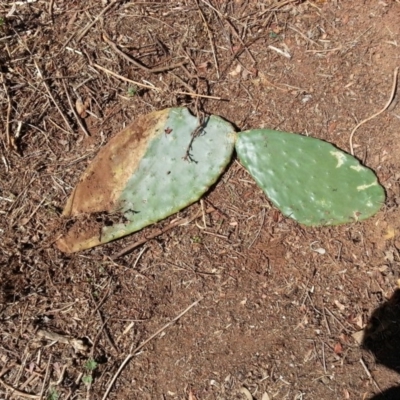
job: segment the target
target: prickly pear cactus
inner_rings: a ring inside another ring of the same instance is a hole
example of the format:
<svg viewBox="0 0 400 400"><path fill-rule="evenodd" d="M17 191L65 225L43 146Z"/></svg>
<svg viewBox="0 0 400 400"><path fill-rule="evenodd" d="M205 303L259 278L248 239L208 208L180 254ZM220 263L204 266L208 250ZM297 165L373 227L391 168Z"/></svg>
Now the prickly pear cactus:
<svg viewBox="0 0 400 400"><path fill-rule="evenodd" d="M73 226L57 243L60 250L70 252L86 249L119 238L165 218L198 200L220 176L231 159L236 135L232 125L218 117L212 116L207 119L203 130L193 140L191 135L196 129L198 121L186 108L172 108L139 117L134 123L119 133L101 150L83 175L67 202L63 215L72 218Z"/></svg>
<svg viewBox="0 0 400 400"><path fill-rule="evenodd" d="M302 224L310 226L341 224L365 219L376 213L384 202L385 196L383 188L379 185L375 174L369 169L363 166L353 157L330 144L320 140L296 134L260 129L239 133L236 145L236 151L242 163L250 173L275 206L279 208L283 214L296 220Z"/></svg>

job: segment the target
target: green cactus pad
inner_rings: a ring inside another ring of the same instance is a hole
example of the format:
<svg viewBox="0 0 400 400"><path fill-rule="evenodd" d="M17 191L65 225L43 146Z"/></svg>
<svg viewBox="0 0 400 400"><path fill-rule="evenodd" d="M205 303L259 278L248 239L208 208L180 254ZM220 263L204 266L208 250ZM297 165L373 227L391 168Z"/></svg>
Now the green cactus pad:
<svg viewBox="0 0 400 400"><path fill-rule="evenodd" d="M383 189L379 184L375 175L371 170L361 165L358 160L328 143L317 139L296 134L260 129L239 133L236 145L236 151L242 163L253 177L275 206L286 216L290 217L307 226L336 225L365 219L373 215L379 210L385 199L385 194Z"/></svg>
<svg viewBox="0 0 400 400"><path fill-rule="evenodd" d="M218 117L212 116L205 120L204 129L191 141L192 135L198 124L197 118L192 116L186 108L172 108L139 117L134 123L119 133L101 150L85 172L67 202L63 215L72 218L73 226L57 243L58 248L65 252L73 252L89 248L119 238L165 218L198 200L220 176L231 159L236 135L232 125Z"/></svg>

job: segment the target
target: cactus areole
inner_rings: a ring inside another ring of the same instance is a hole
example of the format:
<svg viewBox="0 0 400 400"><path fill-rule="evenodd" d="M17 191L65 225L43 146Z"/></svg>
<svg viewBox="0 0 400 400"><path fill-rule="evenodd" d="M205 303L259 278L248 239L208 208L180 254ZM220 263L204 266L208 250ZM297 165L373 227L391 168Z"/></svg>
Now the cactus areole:
<svg viewBox="0 0 400 400"><path fill-rule="evenodd" d="M286 216L290 217L307 226L334 225L363 220L373 215L379 210L385 199L385 194L383 189L379 184L375 175L371 170L361 165L357 159L326 142L313 138L295 134L263 129L240 132L236 144L236 150L242 163L271 201Z"/></svg>
<svg viewBox="0 0 400 400"><path fill-rule="evenodd" d="M192 115L184 108L170 108L139 117L135 122L119 133L101 150L84 173L67 202L63 215L72 218L73 227L57 241L58 248L65 252L73 252L89 248L119 238L165 218L198 200L217 180L231 160L234 148L235 134L233 126L219 117L211 116L205 120L203 128L199 131L197 118ZM198 132L198 136L191 138L194 131Z"/></svg>

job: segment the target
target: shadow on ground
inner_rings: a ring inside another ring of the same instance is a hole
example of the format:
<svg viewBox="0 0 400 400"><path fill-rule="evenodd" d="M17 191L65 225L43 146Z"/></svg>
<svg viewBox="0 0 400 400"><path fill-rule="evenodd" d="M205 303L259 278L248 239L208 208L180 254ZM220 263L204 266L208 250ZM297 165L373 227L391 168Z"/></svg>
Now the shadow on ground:
<svg viewBox="0 0 400 400"><path fill-rule="evenodd" d="M391 298L381 306L375 310L371 317L367 327L363 343L363 347L374 354L377 363L381 364L399 373L400 373L400 289L397 289ZM396 400L400 399L400 386L389 389L373 397L369 400Z"/></svg>

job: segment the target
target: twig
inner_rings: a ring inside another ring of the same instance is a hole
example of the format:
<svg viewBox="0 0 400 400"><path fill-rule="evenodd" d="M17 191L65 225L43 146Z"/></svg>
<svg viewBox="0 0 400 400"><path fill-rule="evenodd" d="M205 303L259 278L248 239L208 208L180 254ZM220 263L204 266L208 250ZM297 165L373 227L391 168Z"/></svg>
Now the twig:
<svg viewBox="0 0 400 400"><path fill-rule="evenodd" d="M148 248L146 247L144 247L139 253L139 254L136 259L132 267L132 269L135 269L141 257Z"/></svg>
<svg viewBox="0 0 400 400"><path fill-rule="evenodd" d="M289 29L290 29L297 33L301 36L307 41L308 41L313 44L317 46L321 47L321 45L313 40L309 38L309 37L293 26L291 25L287 25Z"/></svg>
<svg viewBox="0 0 400 400"><path fill-rule="evenodd" d="M265 208L263 208L263 211L262 222L258 231L256 235L248 247L249 250L257 239L260 233L265 221Z"/></svg>
<svg viewBox="0 0 400 400"><path fill-rule="evenodd" d="M76 111L73 103L69 94L67 86L64 79L62 81L67 98L69 104L72 112L78 124L88 138L90 135L89 133L82 122L80 117Z"/></svg>
<svg viewBox="0 0 400 400"><path fill-rule="evenodd" d="M45 387L49 373L49 367L50 369L52 355L50 354L46 369L45 378L44 376L43 384L41 390L41 392L39 398L41 400L43 396L45 389Z"/></svg>
<svg viewBox="0 0 400 400"><path fill-rule="evenodd" d="M54 0L50 0L48 8L49 16L50 14L50 19L52 22L52 24L54 24L53 9L54 4Z"/></svg>
<svg viewBox="0 0 400 400"><path fill-rule="evenodd" d="M4 386L5 388L22 397L33 399L40 399L41 396L39 395L35 395L23 392L16 389L6 383L1 379L0 380L0 384Z"/></svg>
<svg viewBox="0 0 400 400"><path fill-rule="evenodd" d="M202 198L200 201L200 202L202 213L204 228L205 229L207 228L206 219L204 206L204 202Z"/></svg>
<svg viewBox="0 0 400 400"><path fill-rule="evenodd" d="M68 363L66 364L64 364L62 368L61 372L57 381L55 383L54 381L54 386L58 386L59 385L63 382L65 375L66 370L68 365Z"/></svg>
<svg viewBox="0 0 400 400"><path fill-rule="evenodd" d="M266 10L259 14L258 13L258 17L260 17L269 12L274 11L285 6L285 5L289 4L293 2L302 1L300 0L286 0L288 1L279 2L273 5L274 6Z"/></svg>
<svg viewBox="0 0 400 400"><path fill-rule="evenodd" d="M124 255L130 252L136 248L159 236L176 227L180 225L186 225L198 218L200 214L196 213L194 217L183 219L181 219L169 225L163 229L159 229L154 233L126 247L113 256L111 256L111 260L115 260ZM212 206L205 211L207 214L216 211Z"/></svg>
<svg viewBox="0 0 400 400"><path fill-rule="evenodd" d="M172 72L169 72L170 74L171 75L181 83L189 92L193 92L193 88L180 77ZM184 71L187 72L187 71L186 67L183 66Z"/></svg>
<svg viewBox="0 0 400 400"><path fill-rule="evenodd" d="M214 43L213 36L209 27L209 25L199 5L198 0L195 0L197 7L207 31L213 55L218 80L220 78L219 67L216 55L215 47Z"/></svg>
<svg viewBox="0 0 400 400"><path fill-rule="evenodd" d="M103 67L95 63L92 63L91 65L103 71L120 79L127 82L132 83L140 87L158 91L161 91L161 89L157 87L140 83L136 81L132 80L122 76Z"/></svg>
<svg viewBox="0 0 400 400"><path fill-rule="evenodd" d="M394 71L392 88L389 100L388 101L385 105L380 111L365 119L356 125L356 126L352 131L350 135L349 141L351 153L351 155L354 155L353 144L353 137L355 132L360 126L376 117L382 113L389 107L392 102L396 92L397 84L397 79L399 68L400 67L396 67Z"/></svg>
<svg viewBox="0 0 400 400"><path fill-rule="evenodd" d="M204 298L200 298L193 303L172 320L166 324L147 339L142 343L132 352L128 355L122 363L113 377L107 388L105 393L102 398L102 400L106 400L111 389L121 372L126 365L134 356L138 351L162 332L170 326L177 321L192 308L200 302Z"/></svg>
<svg viewBox="0 0 400 400"><path fill-rule="evenodd" d="M6 122L6 144L9 149L11 147L10 128L10 122L11 110L12 106L11 105L11 101L8 90L7 85L6 87L4 76L2 72L1 75L3 87L6 95L8 105L7 109Z"/></svg>
<svg viewBox="0 0 400 400"><path fill-rule="evenodd" d="M191 92L176 91L172 92L178 94L187 95L193 97L204 98L216 100L224 100L223 98L214 96L200 94Z"/></svg>
<svg viewBox="0 0 400 400"><path fill-rule="evenodd" d="M75 387L78 387L79 384L83 375L83 374L84 373L80 372L77 377L75 381ZM69 400L69 399L72 395L73 393L71 389L70 390L70 391L66 397L65 400Z"/></svg>
<svg viewBox="0 0 400 400"><path fill-rule="evenodd" d="M133 64L137 67L148 72L152 73L156 73L163 72L178 68L185 64L184 63L184 62L178 64L174 64L169 66L162 67L150 68L139 62L132 57L120 50L116 44L104 33L103 33L102 37L105 42L118 54L129 62Z"/></svg>
<svg viewBox="0 0 400 400"><path fill-rule="evenodd" d="M327 371L325 357L325 346L324 342L321 343L322 351L322 359L325 376L327 373Z"/></svg>
<svg viewBox="0 0 400 400"><path fill-rule="evenodd" d="M103 298L99 304L100 305L96 305L96 302L92 293L90 293L93 302L96 306L96 311L98 315L102 325L101 330L100 328L98 337L102 331L104 331L106 338L108 342L117 354L119 354L119 350L111 338L107 329L106 328L106 324L109 320L104 321L103 315L99 309L105 298L109 294L109 290L108 290ZM94 342L95 344L97 341L97 337ZM94 349L94 345L92 348L92 353Z"/></svg>
<svg viewBox="0 0 400 400"><path fill-rule="evenodd" d="M331 331L330 328L326 315L325 308L322 309L325 323L327 330L329 335L331 335Z"/></svg>
<svg viewBox="0 0 400 400"><path fill-rule="evenodd" d="M217 233L211 232L204 230L203 229L202 233L217 237L225 240L229 240L229 237L225 235L222 235Z"/></svg>
<svg viewBox="0 0 400 400"><path fill-rule="evenodd" d="M327 308L325 307L326 312L328 312L328 313L342 328L344 330L347 332L349 332L349 329L345 327L343 323Z"/></svg>
<svg viewBox="0 0 400 400"><path fill-rule="evenodd" d="M90 64L96 68L116 77L117 78L122 80L150 90L163 91L162 89L155 86L148 85L140 83L120 75L106 68L95 63ZM204 98L222 101L227 101L220 97L200 94L191 92L177 91L172 91L174 92L172 93L185 95L193 97Z"/></svg>
<svg viewBox="0 0 400 400"><path fill-rule="evenodd" d="M256 61L251 53L236 30L236 29L232 23L229 19L229 16L224 15L215 8L205 0L201 1L219 14L219 16L225 20L231 29L233 33L237 38L241 44L243 49L245 50L255 65Z"/></svg>
<svg viewBox="0 0 400 400"><path fill-rule="evenodd" d="M46 197L44 197L38 205L27 218L22 222L21 223L22 226L27 225L28 223L39 209L46 199Z"/></svg>
<svg viewBox="0 0 400 400"><path fill-rule="evenodd" d="M43 75L36 61L37 60L33 60L39 75L39 76L42 80L43 85L45 86L47 92L54 104L64 121L67 126L70 130L72 133L73 131L73 129L69 123L68 120L59 106L54 98L46 81L44 80Z"/></svg>
<svg viewBox="0 0 400 400"><path fill-rule="evenodd" d="M339 51L343 49L342 48L341 46L339 47L329 49L319 50L307 50L304 52L308 53L306 52L313 53L323 53L335 51Z"/></svg>
<svg viewBox="0 0 400 400"><path fill-rule="evenodd" d="M87 24L82 30L76 39L78 43L86 34L95 23L111 8L117 3L121 1L122 0L114 0L106 6L95 18L95 19ZM63 47L65 48L75 35L75 32L66 42Z"/></svg>
<svg viewBox="0 0 400 400"><path fill-rule="evenodd" d="M365 363L363 359L361 357L360 360L359 360L367 375L372 381L379 391L381 393L383 392L375 380L372 376Z"/></svg>
<svg viewBox="0 0 400 400"><path fill-rule="evenodd" d="M290 59L291 59L291 55L285 50L283 50L274 46L270 45L268 45L268 48L287 58Z"/></svg>

